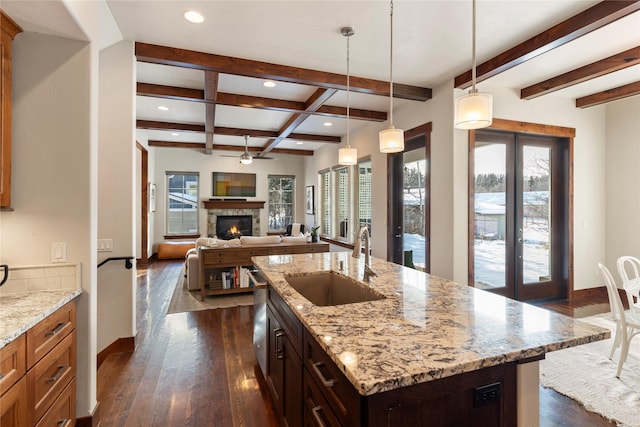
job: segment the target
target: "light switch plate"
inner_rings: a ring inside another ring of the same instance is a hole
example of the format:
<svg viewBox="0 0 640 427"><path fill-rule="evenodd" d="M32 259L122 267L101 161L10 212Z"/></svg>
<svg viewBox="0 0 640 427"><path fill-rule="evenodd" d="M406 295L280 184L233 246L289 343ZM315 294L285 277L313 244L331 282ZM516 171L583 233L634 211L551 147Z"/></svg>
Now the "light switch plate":
<svg viewBox="0 0 640 427"><path fill-rule="evenodd" d="M113 239L98 239L98 252L113 252Z"/></svg>
<svg viewBox="0 0 640 427"><path fill-rule="evenodd" d="M51 247L51 261L54 263L61 263L67 261L67 246L66 242L52 242Z"/></svg>

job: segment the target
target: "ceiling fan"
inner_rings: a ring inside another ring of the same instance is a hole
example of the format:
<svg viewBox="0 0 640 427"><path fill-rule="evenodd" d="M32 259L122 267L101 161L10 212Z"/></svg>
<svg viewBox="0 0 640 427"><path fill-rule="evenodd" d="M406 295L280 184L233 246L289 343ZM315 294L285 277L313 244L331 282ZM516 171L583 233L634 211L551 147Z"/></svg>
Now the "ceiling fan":
<svg viewBox="0 0 640 427"><path fill-rule="evenodd" d="M276 158L272 157L256 156L252 156L248 151L248 135L244 135L245 143L245 148L244 152L240 157L240 163L245 164L251 164L253 160L276 160ZM222 154L221 157L237 157L239 156L227 155Z"/></svg>

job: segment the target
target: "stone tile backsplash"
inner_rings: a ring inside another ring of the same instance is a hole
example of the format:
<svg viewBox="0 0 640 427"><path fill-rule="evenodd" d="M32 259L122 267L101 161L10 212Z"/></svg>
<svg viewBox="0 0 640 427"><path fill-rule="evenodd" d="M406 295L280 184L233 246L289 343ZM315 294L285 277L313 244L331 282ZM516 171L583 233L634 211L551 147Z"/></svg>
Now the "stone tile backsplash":
<svg viewBox="0 0 640 427"><path fill-rule="evenodd" d="M31 266L26 266L10 267L8 280L0 289L0 295L4 295L14 293L39 291L48 290L73 289L78 289L80 284L80 264L67 264L54 264Z"/></svg>

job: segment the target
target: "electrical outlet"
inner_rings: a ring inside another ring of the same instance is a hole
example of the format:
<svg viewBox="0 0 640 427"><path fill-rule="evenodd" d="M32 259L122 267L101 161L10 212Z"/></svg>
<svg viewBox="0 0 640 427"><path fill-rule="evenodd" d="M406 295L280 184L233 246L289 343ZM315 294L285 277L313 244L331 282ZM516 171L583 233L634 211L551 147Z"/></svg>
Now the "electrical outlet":
<svg viewBox="0 0 640 427"><path fill-rule="evenodd" d="M98 252L113 252L113 239L98 239Z"/></svg>

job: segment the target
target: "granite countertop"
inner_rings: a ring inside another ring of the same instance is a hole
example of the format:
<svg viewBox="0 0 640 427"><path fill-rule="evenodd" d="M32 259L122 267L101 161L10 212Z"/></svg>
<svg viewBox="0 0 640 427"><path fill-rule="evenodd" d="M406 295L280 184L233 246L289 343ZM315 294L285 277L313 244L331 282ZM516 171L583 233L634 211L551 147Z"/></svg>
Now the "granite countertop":
<svg viewBox="0 0 640 427"><path fill-rule="evenodd" d="M64 290L54 290L31 292L25 292L9 294L0 296L0 348L4 347L34 326L43 319L79 295L82 290L66 289Z"/></svg>
<svg viewBox="0 0 640 427"><path fill-rule="evenodd" d="M371 265L377 275L366 284L387 298L375 301L323 307L312 304L291 287L285 280L287 275L302 275L331 270L362 281L364 274L364 257L354 259L349 251L317 254L281 255L253 258L256 266L351 382L361 395L368 395L514 361L541 358L545 353L609 338L610 331L543 309L375 258L371 258ZM340 260L345 267L339 272Z"/></svg>

